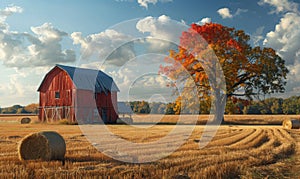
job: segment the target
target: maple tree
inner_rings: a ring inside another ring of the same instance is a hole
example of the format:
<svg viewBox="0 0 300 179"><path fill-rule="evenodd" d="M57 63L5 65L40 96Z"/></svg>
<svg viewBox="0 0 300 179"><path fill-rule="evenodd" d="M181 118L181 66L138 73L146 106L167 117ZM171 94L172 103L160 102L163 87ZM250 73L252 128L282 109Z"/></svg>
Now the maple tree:
<svg viewBox="0 0 300 179"><path fill-rule="evenodd" d="M198 92L199 101L205 101L210 105L214 105L217 113L214 120L223 120L224 108L226 103L226 99L234 97L244 96L251 100L253 96L257 96L279 92L284 92L288 70L285 66L285 61L276 54L275 50L271 48L253 47L249 44L250 36L246 34L243 30L239 30L214 23L208 23L203 25L192 24L188 31L183 32L180 38L180 44L176 50L170 50L169 56L165 61L171 65L160 66L160 72L175 80L175 83L184 82L186 79L179 77L184 73L188 72L193 81ZM189 92L183 89L180 96L176 101L176 110L180 110L182 106L182 96L189 96ZM226 89L222 89L219 81L224 80L226 84ZM196 96L190 96L185 99L190 99ZM192 103L187 106L191 107ZM210 103L214 101L214 104Z"/></svg>

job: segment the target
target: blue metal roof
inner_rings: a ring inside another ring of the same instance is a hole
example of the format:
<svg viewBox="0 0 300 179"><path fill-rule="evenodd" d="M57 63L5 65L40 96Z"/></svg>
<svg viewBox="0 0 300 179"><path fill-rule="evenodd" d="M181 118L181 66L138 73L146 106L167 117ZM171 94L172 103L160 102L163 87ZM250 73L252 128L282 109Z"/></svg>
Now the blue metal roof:
<svg viewBox="0 0 300 179"><path fill-rule="evenodd" d="M133 114L133 112L129 103L127 102L118 102L117 105L118 109L118 113L121 114Z"/></svg>
<svg viewBox="0 0 300 179"><path fill-rule="evenodd" d="M113 92L118 92L119 90L112 78L103 72L99 70L97 70L87 69L74 67L61 65L57 64L56 66L68 73L68 74L73 81L73 82L77 89L91 90L97 92L102 92L106 93L110 91Z"/></svg>

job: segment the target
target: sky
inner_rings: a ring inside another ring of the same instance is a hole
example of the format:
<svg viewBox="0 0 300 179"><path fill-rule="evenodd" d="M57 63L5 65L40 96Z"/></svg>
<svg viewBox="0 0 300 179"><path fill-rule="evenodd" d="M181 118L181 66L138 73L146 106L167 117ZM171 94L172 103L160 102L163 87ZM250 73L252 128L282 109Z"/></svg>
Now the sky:
<svg viewBox="0 0 300 179"><path fill-rule="evenodd" d="M32 103L38 103L38 94L37 90L46 73L57 64L88 68L99 69L112 76L120 89L118 96L119 100L130 100L141 99L149 101L168 101L174 98L174 89L169 88L170 79L158 74L159 66L165 64L164 59L168 54L168 49L175 47L178 42L181 32L187 29L190 24L194 23L203 24L209 22L219 23L226 26L244 30L251 38L250 43L254 46L271 47L284 59L289 70L285 94L276 94L277 97L287 97L300 94L300 15L299 0L257 0L245 0L241 1L233 0L214 0L210 1L196 0L93 0L86 1L74 0L54 0L50 1L32 0L2 0L0 6L0 106L4 107L16 104L25 105Z"/></svg>

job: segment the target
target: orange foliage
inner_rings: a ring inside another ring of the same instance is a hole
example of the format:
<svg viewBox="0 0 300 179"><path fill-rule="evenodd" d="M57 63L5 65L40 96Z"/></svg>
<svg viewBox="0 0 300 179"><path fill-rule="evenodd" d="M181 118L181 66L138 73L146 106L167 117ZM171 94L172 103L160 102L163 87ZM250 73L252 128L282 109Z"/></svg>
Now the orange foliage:
<svg viewBox="0 0 300 179"><path fill-rule="evenodd" d="M210 71L215 70L214 65L213 58L217 57L224 74L226 82L227 97L234 96L245 96L249 98L254 95L261 93L263 94L277 92L282 92L284 89L286 75L288 71L284 65L284 61L279 57L273 49L269 48L262 49L259 47L252 48L249 44L250 37L241 30L237 30L215 23L209 23L202 25L192 24L190 30L183 32L180 38L180 45L177 50L170 50L169 56L166 60L166 62L172 64L168 66L161 66L160 73L164 73L172 79L176 79L183 71L187 71L193 79L201 94L201 98L211 98L208 91L216 89L209 82L207 71L208 68ZM244 93L235 94L235 92L242 89Z"/></svg>

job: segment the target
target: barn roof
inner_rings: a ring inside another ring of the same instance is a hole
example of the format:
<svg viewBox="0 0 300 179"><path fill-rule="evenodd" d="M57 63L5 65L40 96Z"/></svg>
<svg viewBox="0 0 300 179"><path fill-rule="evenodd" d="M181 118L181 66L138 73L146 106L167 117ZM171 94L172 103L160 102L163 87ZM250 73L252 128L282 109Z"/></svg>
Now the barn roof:
<svg viewBox="0 0 300 179"><path fill-rule="evenodd" d="M119 102L117 103L118 109L118 113L121 114L133 114L133 112L131 108L129 103L125 102Z"/></svg>
<svg viewBox="0 0 300 179"><path fill-rule="evenodd" d="M88 69L75 67L60 65L57 64L46 76L44 80L38 89L39 92L43 84L49 73L50 73L57 68L58 68L66 72L72 80L77 89L90 90L97 92L104 92L106 93L110 91L115 92L119 91L119 90L113 79L109 76L103 72L99 70Z"/></svg>

